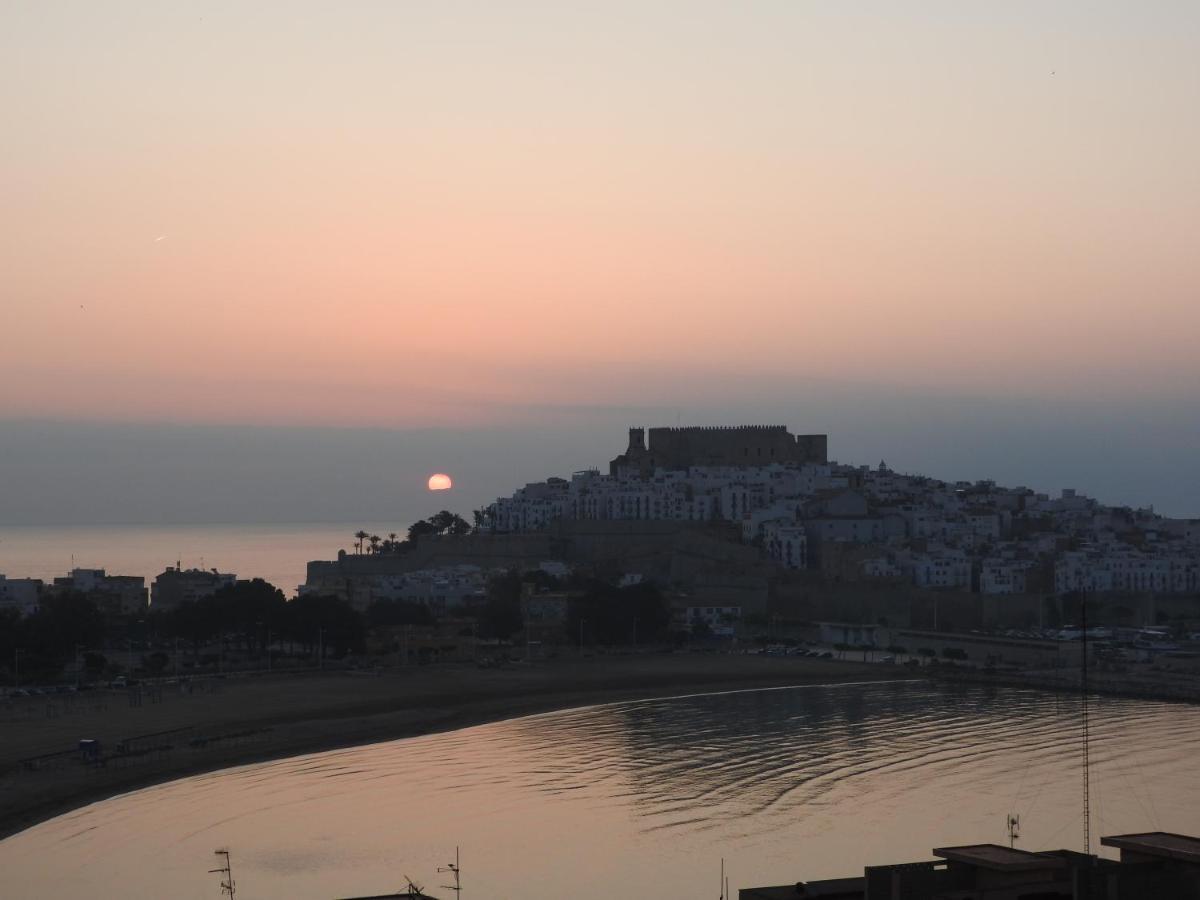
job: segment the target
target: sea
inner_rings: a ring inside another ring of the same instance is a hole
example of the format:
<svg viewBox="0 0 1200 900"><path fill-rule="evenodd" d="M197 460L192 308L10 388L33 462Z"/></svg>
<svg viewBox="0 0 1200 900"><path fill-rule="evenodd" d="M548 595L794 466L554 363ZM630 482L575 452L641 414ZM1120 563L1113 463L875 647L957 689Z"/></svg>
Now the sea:
<svg viewBox="0 0 1200 900"><path fill-rule="evenodd" d="M212 569L235 574L240 578L264 578L291 597L305 580L307 561L335 559L339 550L353 550L355 532L362 530L385 537L391 532L404 535L407 524L369 523L85 526L0 527L0 573L11 578L38 578L48 582L76 567L105 569L109 574L143 576L148 586L167 566Z"/></svg>
<svg viewBox="0 0 1200 900"><path fill-rule="evenodd" d="M931 859L931 848L985 842L1008 843L1007 817L1019 816L1018 848L1083 848L1083 809L1080 698L1026 690L938 684L919 681L806 686L607 704L503 721L462 730L233 768L140 790L90 805L0 842L0 869L5 900L73 900L81 896L152 900L219 897L216 849L230 850L238 897L310 900L375 896L402 889L409 878L433 897L490 900L609 900L613 897L718 898L722 865L733 889L860 874L863 866ZM1102 697L1091 699L1090 826L1094 852L1100 835L1159 830L1200 833L1200 707ZM455 893L446 867L459 852L462 894Z"/></svg>

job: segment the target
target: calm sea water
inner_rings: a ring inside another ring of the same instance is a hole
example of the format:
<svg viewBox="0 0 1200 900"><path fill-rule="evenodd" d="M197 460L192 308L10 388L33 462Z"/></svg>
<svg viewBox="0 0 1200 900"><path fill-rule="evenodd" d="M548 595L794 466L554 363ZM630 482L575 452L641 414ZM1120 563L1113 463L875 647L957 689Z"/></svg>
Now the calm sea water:
<svg viewBox="0 0 1200 900"><path fill-rule="evenodd" d="M167 566L181 562L186 567L215 568L246 578L262 577L291 595L304 580L308 560L335 558L339 549L352 550L355 532L361 529L385 537L390 530L402 534L406 529L397 524L359 523L349 524L289 525L121 526L0 528L0 572L10 577L30 577L48 580L66 574L73 566L105 569L111 574L145 576L148 584Z"/></svg>
<svg viewBox="0 0 1200 900"><path fill-rule="evenodd" d="M1079 847L1082 842L1078 700L1034 692L890 683L758 691L609 705L525 718L437 735L242 767L143 790L90 806L0 843L4 896L13 900L73 900L80 896L216 898L214 847L231 848L239 897L325 900L397 890L406 874L441 898L451 897L436 871L461 845L465 897L483 900L608 900L612 897L715 898L722 856L735 888L857 873L863 864L925 859L933 846L1005 840L1005 815L1020 814L1025 848ZM1100 698L1093 707L1093 835L1148 829L1200 832L1200 708Z"/></svg>

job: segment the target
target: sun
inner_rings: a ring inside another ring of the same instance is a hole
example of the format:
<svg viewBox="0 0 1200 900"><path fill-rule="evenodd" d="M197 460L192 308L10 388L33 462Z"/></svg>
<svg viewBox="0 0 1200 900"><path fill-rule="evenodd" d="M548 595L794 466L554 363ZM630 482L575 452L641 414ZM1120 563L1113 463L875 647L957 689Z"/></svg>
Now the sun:
<svg viewBox="0 0 1200 900"><path fill-rule="evenodd" d="M453 482L449 475L442 473L437 473L429 477L428 482L428 490L433 491L439 491L448 490L453 487Z"/></svg>

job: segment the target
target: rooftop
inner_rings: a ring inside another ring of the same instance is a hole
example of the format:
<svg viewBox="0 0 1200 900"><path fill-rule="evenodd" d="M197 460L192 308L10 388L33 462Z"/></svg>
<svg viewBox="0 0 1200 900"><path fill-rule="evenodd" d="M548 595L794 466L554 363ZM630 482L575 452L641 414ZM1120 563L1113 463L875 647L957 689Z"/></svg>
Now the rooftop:
<svg viewBox="0 0 1200 900"><path fill-rule="evenodd" d="M808 884L799 883L794 885L741 889L738 893L739 900L801 900L806 897L810 900L861 900L865 890L865 879L860 877L825 880Z"/></svg>
<svg viewBox="0 0 1200 900"><path fill-rule="evenodd" d="M995 844L978 844L944 848L936 848L932 850L933 855L954 862L990 869L1004 871L1021 871L1063 867L1067 863L1063 859Z"/></svg>
<svg viewBox="0 0 1200 900"><path fill-rule="evenodd" d="M1123 850L1128 850L1150 856L1157 856L1194 863L1200 863L1200 838L1165 832L1150 832L1102 837L1101 844Z"/></svg>

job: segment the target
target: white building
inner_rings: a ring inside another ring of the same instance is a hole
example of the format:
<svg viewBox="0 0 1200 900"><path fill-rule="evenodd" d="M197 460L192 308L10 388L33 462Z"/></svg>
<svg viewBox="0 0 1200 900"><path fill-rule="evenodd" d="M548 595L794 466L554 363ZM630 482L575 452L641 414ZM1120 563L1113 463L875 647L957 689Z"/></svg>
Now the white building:
<svg viewBox="0 0 1200 900"><path fill-rule="evenodd" d="M781 520L766 522L763 527L764 547L770 558L787 569L808 569L808 554L807 535L804 527Z"/></svg>
<svg viewBox="0 0 1200 900"><path fill-rule="evenodd" d="M168 567L165 571L156 577L151 589L151 607L156 610L167 610L211 596L219 590L236 585L237 578L235 574L220 573L216 569L208 570L196 569L184 570L179 567Z"/></svg>
<svg viewBox="0 0 1200 900"><path fill-rule="evenodd" d="M981 563L979 578L979 594L1019 594L1026 592L1026 574L1030 566L1028 562L1018 562L989 559Z"/></svg>
<svg viewBox="0 0 1200 900"><path fill-rule="evenodd" d="M108 611L125 614L145 611L148 599L145 578L141 576L130 576L108 575L104 569L94 569L74 568L67 576L54 578L52 590L56 592L75 592L88 595Z"/></svg>
<svg viewBox="0 0 1200 900"><path fill-rule="evenodd" d="M0 610L7 609L15 610L21 615L31 615L37 611L41 592L44 586L42 580L27 578L8 578L0 573Z"/></svg>

